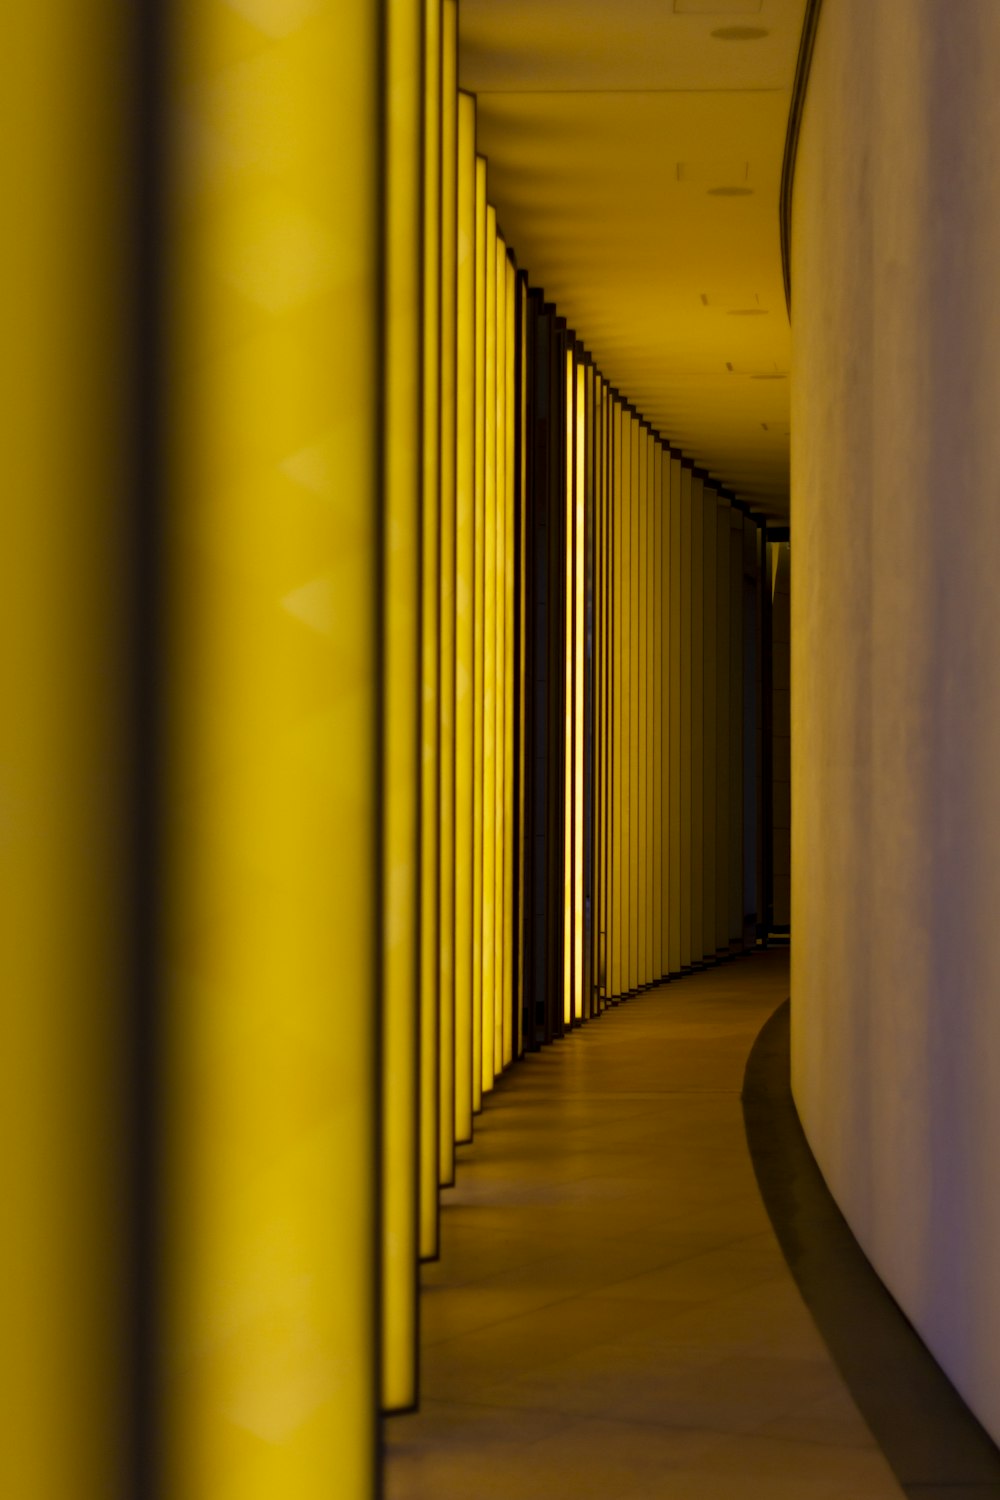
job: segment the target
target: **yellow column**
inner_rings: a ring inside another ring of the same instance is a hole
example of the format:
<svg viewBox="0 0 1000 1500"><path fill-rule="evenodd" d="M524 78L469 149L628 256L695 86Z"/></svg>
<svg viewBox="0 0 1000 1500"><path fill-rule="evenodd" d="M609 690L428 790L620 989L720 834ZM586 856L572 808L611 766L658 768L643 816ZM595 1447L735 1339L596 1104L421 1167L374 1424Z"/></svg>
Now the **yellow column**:
<svg viewBox="0 0 1000 1500"><path fill-rule="evenodd" d="M629 643L630 649L629 701L630 705L629 786L629 988L634 991L641 982L640 958L644 924L642 917L640 875L644 832L640 824L642 761L644 741L641 708L643 685L641 647L641 628L643 593L641 585L641 520L642 486L640 470L640 423L633 415L629 424L630 550L629 565L630 623Z"/></svg>
<svg viewBox="0 0 1000 1500"><path fill-rule="evenodd" d="M611 576L612 695L611 708L612 728L609 824L611 901L609 914L610 994L617 1000L626 987L622 934L625 911L623 892L625 814L623 792L624 747L626 743L624 723L624 626L627 580L623 572L624 540L624 507L622 476L622 437L623 415L620 401L616 395L612 399L611 510L612 553Z"/></svg>
<svg viewBox="0 0 1000 1500"><path fill-rule="evenodd" d="M717 705L716 727L717 739L716 823L717 831L715 927L715 946L718 951L728 951L729 937L730 876L735 838L730 816L731 756L730 752L731 718L730 689L731 612L730 505L721 497L717 497L716 591L717 611L716 675Z"/></svg>
<svg viewBox="0 0 1000 1500"><path fill-rule="evenodd" d="M384 632L384 716L382 913L384 1013L382 1029L382 1404L388 1411L410 1408L417 1399L418 1192L417 1176L419 999L418 972L420 729L420 553L421 301L422 167L421 148L423 17L421 0L393 0L386 37L386 256L384 392L385 420Z"/></svg>
<svg viewBox="0 0 1000 1500"><path fill-rule="evenodd" d="M584 966L584 688L586 446L588 434L586 420L586 366L579 364L576 371L575 392L576 426L575 436L573 609L574 613L573 654L574 697L573 770L573 944L574 948L573 1015L577 1022L584 1018L583 970Z"/></svg>
<svg viewBox="0 0 1000 1500"><path fill-rule="evenodd" d="M717 884L716 868L717 860L718 697L717 690L717 643L719 616L717 581L717 495L710 486L702 485L703 579L703 782L702 951L706 959L714 957L717 945L716 912Z"/></svg>
<svg viewBox="0 0 1000 1500"><path fill-rule="evenodd" d="M514 660L516 591L515 512L518 477L515 470L517 405L515 386L515 365L517 332L516 275L512 259L505 257L506 292L505 303L505 486L503 518L505 537L505 566L503 584L505 599L503 650L504 662L504 785L503 808L504 875L503 919L504 978L501 1038L503 1067L511 1063L514 1053L514 1008L519 961L519 944L515 951L514 901L515 897L514 861L515 855L515 725L514 720L516 665Z"/></svg>
<svg viewBox="0 0 1000 1500"><path fill-rule="evenodd" d="M564 522L564 644L563 689L564 695L563 790L563 1022L567 1030L573 1023L574 898L573 861L575 820L574 811L574 741L575 719L574 646L575 612L574 606L575 518L574 476L576 459L575 438L575 398L574 353L571 345L565 355L564 401L565 405L564 457L565 467Z"/></svg>
<svg viewBox="0 0 1000 1500"><path fill-rule="evenodd" d="M472 979L473 1035L473 1111L478 1112L482 1105L483 1069L484 844L483 839L484 805L485 581L486 493L486 380L487 218L485 157L477 156L475 186L475 405L474 686L473 815L473 968Z"/></svg>
<svg viewBox="0 0 1000 1500"><path fill-rule="evenodd" d="M519 640L515 691L517 699L518 819L517 974L515 1009L515 1047L517 1056L522 1056L524 1049L523 1023L524 1003L525 906L525 882L528 856L525 848L526 810L525 776L527 761L525 736L527 677L527 527L528 375L528 302L526 281L523 275L519 278L517 311L520 356L517 398L518 402L520 439L517 494L515 502L518 514Z"/></svg>
<svg viewBox="0 0 1000 1500"><path fill-rule="evenodd" d="M646 457L648 434L645 425L637 422L635 426L635 491L637 506L633 576L635 584L636 617L635 646L636 679L634 687L635 721L637 732L635 759L637 775L637 794L635 807L636 861L634 895L637 918L636 986L645 985L649 978L647 966L648 932L648 839L649 831L648 798L649 793L647 688L648 628L648 579L646 562L649 554L648 521L648 477Z"/></svg>
<svg viewBox="0 0 1000 1500"><path fill-rule="evenodd" d="M165 243L171 247L165 625L165 780L162 1058L163 1494L188 1500L261 1500L372 1496L375 1486L377 1175L375 1136L379 801L377 706L380 579L379 370L380 9L362 0L319 0L266 27L222 0L181 0L173 9L169 136L175 163Z"/></svg>
<svg viewBox="0 0 1000 1500"><path fill-rule="evenodd" d="M698 964L704 957L704 815L705 763L704 687L705 590L704 583L704 514L703 481L693 476L691 483L691 892L691 960Z"/></svg>
<svg viewBox="0 0 1000 1500"><path fill-rule="evenodd" d="M476 488L475 447L476 425L475 394L476 368L476 225L475 98L464 92L459 94L457 226L458 234L457 363L456 398L456 634L455 891L455 1139L460 1142L471 1140L473 1105L473 929L474 807L473 792L474 734L475 522Z"/></svg>
<svg viewBox="0 0 1000 1500"><path fill-rule="evenodd" d="M681 609L680 630L680 799L681 821L680 928L680 959L682 969L692 964L692 908L693 886L692 849L693 816L692 801L692 637L693 630L692 497L692 478L689 468L682 465L680 472L680 598Z"/></svg>
<svg viewBox="0 0 1000 1500"><path fill-rule="evenodd" d="M22 1500L90 1499L126 1493L133 1373L128 1367L130 1159L134 1130L126 1077L132 1059L132 938L139 871L133 867L136 771L131 735L134 622L129 576L145 497L134 474L137 372L130 367L139 163L134 118L134 11L107 0L41 1L6 14L5 100L18 130L6 131L0 153L3 197L10 221L0 249L5 421L4 545L0 557L0 761L3 767L4 832L0 855L0 984L5 999L0 1138L6 1228L0 1240L3 1416L0 1437L0 1487ZM363 932L373 938L370 908Z"/></svg>
<svg viewBox="0 0 1000 1500"><path fill-rule="evenodd" d="M482 839L483 855L481 1064L483 1092L491 1090L494 1082L495 1030L496 934L495 911L496 887L496 630L497 564L496 512L497 508L496 417L497 323L497 238L495 209L487 206L486 239L485 383L484 439L485 453L484 490L484 558L483 793Z"/></svg>
<svg viewBox="0 0 1000 1500"><path fill-rule="evenodd" d="M494 965L495 975L493 1005L494 1028L493 1049L494 1073L499 1074L503 1068L503 1026L508 957L505 946L505 831L506 621L506 559L507 427L506 345L507 254L504 239L499 235L496 244L496 325L495 388L496 414L495 553L495 678L494 701L495 716L494 789Z"/></svg>
<svg viewBox="0 0 1000 1500"><path fill-rule="evenodd" d="M681 764L682 760L682 594L681 571L681 464L672 455L669 462L669 697L669 922L668 949L670 974L679 974L681 967L681 914L683 897Z"/></svg>
<svg viewBox="0 0 1000 1500"><path fill-rule="evenodd" d="M652 446L654 535L652 549L653 586L653 705L652 724L653 746L653 899L653 969L655 978L661 979L667 972L665 933L665 906L668 886L665 851L665 803L666 783L665 768L668 762L664 705L666 695L664 635L665 585L663 562L664 515L663 510L663 449L655 439Z"/></svg>
<svg viewBox="0 0 1000 1500"><path fill-rule="evenodd" d="M420 1043L420 1247L422 1259L436 1258L439 1244L438 1198L440 1117L439 1098L439 866L440 850L439 796L440 683L439 678L440 423L441 185L441 0L424 0L425 47L424 70L423 458L422 467L423 526L422 531L422 701Z"/></svg>

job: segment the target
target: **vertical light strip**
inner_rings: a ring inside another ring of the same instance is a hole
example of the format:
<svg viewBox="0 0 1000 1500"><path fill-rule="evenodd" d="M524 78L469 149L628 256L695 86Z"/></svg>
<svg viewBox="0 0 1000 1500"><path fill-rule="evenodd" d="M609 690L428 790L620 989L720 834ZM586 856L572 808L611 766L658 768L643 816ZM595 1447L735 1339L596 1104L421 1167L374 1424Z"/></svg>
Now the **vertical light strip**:
<svg viewBox="0 0 1000 1500"><path fill-rule="evenodd" d="M671 700L673 686L671 658L672 627L671 622L673 604L670 565L671 525L670 487L671 461L668 449L661 444L659 451L658 482L658 502L660 515L659 568L660 638L661 643L659 732L661 740L661 860L662 864L661 907L661 973L666 978L672 971L670 926L672 907L677 896L672 877L672 839L673 817L671 793L673 748L671 744L672 731Z"/></svg>
<svg viewBox="0 0 1000 1500"><path fill-rule="evenodd" d="M622 790L625 736L624 729L624 624L627 580L623 572L624 514L622 475L622 407L616 394L613 399L612 455L613 565L612 579L613 641L612 678L612 710L613 726L610 825L612 905L610 917L611 929L611 992L616 1001L626 987L622 937L624 916L623 883L625 837L624 799Z"/></svg>
<svg viewBox="0 0 1000 1500"><path fill-rule="evenodd" d="M650 726L653 793L652 806L653 870L653 977L661 979L666 971L663 936L664 896L666 887L663 833L664 824L663 809L665 782L663 771L666 747L663 735L663 612L664 592L662 568L662 447L655 438L651 446L652 543L651 548L652 586L652 630L653 650L651 658L652 685L650 699L652 706Z"/></svg>
<svg viewBox="0 0 1000 1500"><path fill-rule="evenodd" d="M735 837L730 821L730 735L731 731L730 704L731 675L730 670L730 615L731 611L730 506L722 497L717 497L716 597L717 603L716 670L717 707L716 720L717 747L716 816L716 917L715 944L717 952L728 951L729 941L730 873Z"/></svg>
<svg viewBox="0 0 1000 1500"><path fill-rule="evenodd" d="M514 922L515 791L514 772L515 734L514 714L515 698L515 606L516 602L515 499L518 488L518 477L515 471L517 405L515 387L515 364L517 329L516 271L509 255L505 260L506 289L505 310L505 484L504 505L505 563L503 583L505 598L503 649L504 669L504 783L502 832L504 851L503 947L505 956L502 1019L502 1063L505 1068L513 1059L514 1007L519 947L515 951Z"/></svg>
<svg viewBox="0 0 1000 1500"><path fill-rule="evenodd" d="M484 819L485 567L486 505L486 401L487 237L486 160L477 155L475 166L475 258L475 583L474 630L474 742L473 765L473 1029L473 1112L481 1110L483 1061L484 861L483 823Z"/></svg>
<svg viewBox="0 0 1000 1500"><path fill-rule="evenodd" d="M442 0L441 123L441 429L440 474L440 730L439 988L439 1179L442 1186L454 1182L455 1160L455 851L455 584L457 252L457 0Z"/></svg>
<svg viewBox="0 0 1000 1500"><path fill-rule="evenodd" d="M526 733L527 653L527 616L528 436L528 302L526 278L522 272L518 286L519 370L518 404L519 457L517 505L518 509L518 541L517 556L519 599L519 646L516 683L518 706L517 724L518 788L518 848L517 975L515 1039L516 1054L521 1057L524 1049L524 969L526 938L525 886L528 855L525 846L526 821L525 817L526 801L525 779L527 766Z"/></svg>
<svg viewBox="0 0 1000 1500"><path fill-rule="evenodd" d="M730 746L731 760L730 784L732 841L732 853L729 940L743 946L745 901L744 878L745 841L743 768L744 764L744 628L743 600L744 582L744 528L750 524L739 512L731 515L731 712Z"/></svg>
<svg viewBox="0 0 1000 1500"><path fill-rule="evenodd" d="M655 609L654 586L655 519L654 514L655 484L653 466L655 442L652 432L646 428L643 462L646 479L646 529L647 543L643 556L645 575L645 626L647 639L645 657L645 693L646 821L646 864L645 891L646 933L645 956L646 982L650 983L659 976L654 964L655 907L654 900L656 885L654 869L655 851L655 810L657 805L654 783L655 706L654 681L655 641L653 626Z"/></svg>
<svg viewBox="0 0 1000 1500"><path fill-rule="evenodd" d="M680 958L682 970L692 965L692 629L692 476L689 468L682 464L680 474L680 593L681 609L680 632L680 799L681 821L680 934Z"/></svg>
<svg viewBox="0 0 1000 1500"><path fill-rule="evenodd" d="M420 244L423 194L421 144L423 25L422 0L403 0L393 6L386 47L385 355L383 365L385 415L384 638L384 709L382 912L383 942L382 1105L382 1405L387 1411L413 1407L417 1396L418 1197L419 893L420 685L420 538L421 317Z"/></svg>
<svg viewBox="0 0 1000 1500"><path fill-rule="evenodd" d="M629 865L629 963L630 989L636 990L642 982L640 969L644 924L641 904L640 873L645 830L640 827L640 815L644 742L641 710L643 689L641 646L641 629L643 592L640 581L642 574L641 512L643 484L640 469L641 428L638 418L633 416L630 422L630 489L631 495L629 581L630 603L630 765L629 813L630 829Z"/></svg>
<svg viewBox="0 0 1000 1500"><path fill-rule="evenodd" d="M563 1021L568 1030L573 1021L573 959L575 948L574 938L573 901L574 767L574 731L575 727L574 656L573 640L575 619L574 600L575 523L574 484L575 450L574 438L575 406L574 353L571 345L566 351L564 392L565 412L565 483L564 506L565 528L564 617L564 767L563 946Z"/></svg>
<svg viewBox="0 0 1000 1500"><path fill-rule="evenodd" d="M637 734L636 761L638 782L635 821L637 837L637 871L634 891L637 911L637 986L647 984L648 894L647 863L649 824L648 808L647 711L648 598L646 560L649 554L648 535L648 490L646 456L648 433L644 424L637 422L635 457L636 466L635 483L638 508L635 539L635 590L637 610L636 643L637 674L635 692Z"/></svg>
<svg viewBox="0 0 1000 1500"><path fill-rule="evenodd" d="M488 204L486 223L485 387L484 437L485 449L484 500L484 659L483 682L483 793L482 838L483 858L482 952L481 1083L484 1092L493 1088L495 1035L494 1020L496 970L495 958L496 780L496 616L497 580L496 524L497 512L496 416L497 361L497 238L495 209Z"/></svg>
<svg viewBox="0 0 1000 1500"><path fill-rule="evenodd" d="M681 463L671 455L669 466L669 610L670 617L669 716L669 748L670 754L669 787L670 901L669 908L669 966L671 974L679 974L682 966L681 951L681 915L683 895L682 864L682 708L682 593L681 570Z"/></svg>
<svg viewBox="0 0 1000 1500"><path fill-rule="evenodd" d="M704 497L702 480L693 475L691 485L691 841L691 962L700 963L704 957L704 792L705 784L704 685L705 599L704 576Z"/></svg>
<svg viewBox="0 0 1000 1500"><path fill-rule="evenodd" d="M494 1011L493 1065L496 1075L503 1069L503 1017L508 958L505 948L505 771L506 680L505 661L506 624L506 542L507 444L506 335L507 260L505 240L498 235L495 254L496 300L496 370L495 374L496 436L495 533L496 537L495 624L495 747L494 938Z"/></svg>
<svg viewBox="0 0 1000 1500"><path fill-rule="evenodd" d="M604 781L606 766L606 749L604 735L606 708L605 658L606 640L604 567L606 558L604 465L605 459L605 418L604 385L602 378L595 371L593 400L595 455L595 510L593 558L594 616L592 645L594 662L593 757L593 898L592 915L593 953L592 984L599 1010L603 1008L605 961L604 819L605 813Z"/></svg>
<svg viewBox="0 0 1000 1500"><path fill-rule="evenodd" d="M380 589L380 373L381 9L365 0L324 0L288 11L281 26L253 27L223 0L181 0L172 10L169 143L176 151L166 245L171 247L168 402L167 644L163 968L169 987L163 1017L163 1445L158 1477L164 1494L198 1500L328 1497L331 1489L366 1500L375 1493L378 1331L375 1317L378 956Z"/></svg>
<svg viewBox="0 0 1000 1500"><path fill-rule="evenodd" d="M476 226L475 215L476 175L475 149L476 109L474 96L461 91L458 96L456 399L456 494L455 843L455 1140L464 1143L472 1138L473 1090L473 830L475 562L475 524L476 486L475 448L476 340L475 317Z"/></svg>
<svg viewBox="0 0 1000 1500"><path fill-rule="evenodd" d="M718 830L717 823L718 735L717 710L717 647L719 612L717 592L717 519L718 503L715 490L705 483L702 492L704 578L703 695L703 819L704 841L703 868L703 929L702 948L706 959L714 958L717 945L716 911L717 881L716 863Z"/></svg>
<svg viewBox="0 0 1000 1500"><path fill-rule="evenodd" d="M128 957L134 934L131 694L133 528L148 497L130 493L137 417L132 361L136 242L135 9L107 0L14 6L5 13L5 108L9 113L0 158L8 225L0 250L2 281L5 504L0 597L0 748L4 808L0 863L0 961L4 1022L1 1141L5 1226L0 1246L2 1316L3 1492L16 1500L124 1495L130 1486L122 1461L129 1439L130 1190L129 1029L134 1023ZM373 890L358 892L362 923L345 956L368 994ZM341 237L374 247L368 222L375 201L368 185L348 202ZM368 609L374 533L363 516L357 554ZM369 277L357 329L368 336L374 289ZM359 1118L365 1170L373 1168L369 1120ZM363 68L359 101L370 119L370 71ZM375 786L367 773L357 791L365 812ZM370 351L363 346L365 397L372 399ZM359 499L375 502L371 474L363 471ZM362 410L360 440L373 441L371 413ZM348 52L366 40L362 28L345 43Z"/></svg>
<svg viewBox="0 0 1000 1500"><path fill-rule="evenodd" d="M631 874L631 852L633 841L631 806L633 740L632 725L632 616L635 604L632 577L632 416L623 404L621 424L621 491L622 497L620 586L621 590L622 676L621 700L622 730L620 789L621 849L621 933L622 959L621 992L628 993L635 984L632 962L631 930L634 923Z"/></svg>
<svg viewBox="0 0 1000 1500"><path fill-rule="evenodd" d="M581 363L577 368L575 396L576 418L575 448L574 603L574 688L573 837L574 883L573 899L574 943L573 1013L575 1020L582 1021L584 1014L583 976L584 936L584 659L586 448L588 434L586 424L586 367Z"/></svg>
<svg viewBox="0 0 1000 1500"><path fill-rule="evenodd" d="M439 1244L438 1186L439 1182L439 869L440 851L439 798L440 686L439 658L440 422L441 188L441 0L424 0L425 49L424 60L424 138L423 377L422 672L421 904L420 1155L420 1257L436 1258Z"/></svg>

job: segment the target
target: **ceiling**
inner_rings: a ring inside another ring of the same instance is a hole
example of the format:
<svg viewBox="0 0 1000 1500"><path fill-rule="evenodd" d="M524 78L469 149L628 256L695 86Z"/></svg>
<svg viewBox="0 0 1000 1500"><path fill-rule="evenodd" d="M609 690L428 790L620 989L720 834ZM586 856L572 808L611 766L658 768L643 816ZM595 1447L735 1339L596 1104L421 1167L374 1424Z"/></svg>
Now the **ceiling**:
<svg viewBox="0 0 1000 1500"><path fill-rule="evenodd" d="M787 517L788 493L790 333L783 292L778 209L782 158L805 0L459 0L460 83L478 98L478 142L489 163L489 194L504 234L533 285L544 289L606 376L661 434L757 510L773 517Z"/></svg>

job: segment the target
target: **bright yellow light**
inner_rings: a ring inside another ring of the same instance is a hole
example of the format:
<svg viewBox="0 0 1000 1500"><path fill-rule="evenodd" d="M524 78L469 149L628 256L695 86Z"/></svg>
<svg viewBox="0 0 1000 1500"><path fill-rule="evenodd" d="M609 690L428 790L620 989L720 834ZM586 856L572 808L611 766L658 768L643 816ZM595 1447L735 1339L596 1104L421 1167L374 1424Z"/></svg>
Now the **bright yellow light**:
<svg viewBox="0 0 1000 1500"><path fill-rule="evenodd" d="M515 498L517 487L515 468L516 442L515 356L516 348L516 275L512 260L506 256L505 339L504 381L505 385L505 483L504 510L505 546L504 590L505 594L504 632L504 796L503 800L504 898L503 946L505 954L502 1023L502 1062L506 1067L513 1058L513 1013L518 959L514 949L514 855L515 851L514 800L515 579L516 575L515 538Z"/></svg>
<svg viewBox="0 0 1000 1500"><path fill-rule="evenodd" d="M574 891L573 871L574 803L574 712L575 704L574 681L574 530L575 516L574 493L574 447L575 405L574 357L571 346L566 352L565 369L565 585L564 746L564 817L563 1000L564 1024L568 1030L573 1021Z"/></svg>
<svg viewBox="0 0 1000 1500"><path fill-rule="evenodd" d="M167 126L174 164L164 244L172 255L167 439L166 754L163 940L163 1225L158 1252L165 1280L162 1492L190 1500L317 1500L331 1491L364 1498L375 1493L376 1263L375 1055L379 769L376 735L379 496L376 468L380 344L378 311L381 51L378 12L365 0L317 0L280 26L248 32L226 0L181 0L173 7Z"/></svg>
<svg viewBox="0 0 1000 1500"><path fill-rule="evenodd" d="M486 249L485 369L484 584L483 756L483 789L482 1018L481 1022L482 1088L484 1092L493 1088L495 1035L494 1022L496 967L495 959L496 845L496 727L497 465L496 375L497 371L497 237L495 208L487 206Z"/></svg>
<svg viewBox="0 0 1000 1500"><path fill-rule="evenodd" d="M424 205L423 528L422 560L423 580L422 665L421 915L420 1252L425 1259L438 1255L439 1111L439 1045L438 864L440 848L438 807L439 659L440 362L441 253L440 249L441 7L437 0L425 0Z"/></svg>
<svg viewBox="0 0 1000 1500"><path fill-rule="evenodd" d="M454 970L455 948L455 605L457 269L457 0L442 0L441 137L441 303L440 594L440 709L439 750L440 820L439 992L439 1179L442 1186L453 1183L455 1167L455 999Z"/></svg>
<svg viewBox="0 0 1000 1500"><path fill-rule="evenodd" d="M476 157L475 203L476 267L475 301L475 544L474 683L473 837L473 1111L481 1110L483 1081L483 988L484 896L483 873L484 853L483 830L484 808L484 671L485 592L486 382L487 220L485 157Z"/></svg>
<svg viewBox="0 0 1000 1500"><path fill-rule="evenodd" d="M586 454L586 366L577 367L575 396L576 414L574 585L574 759L573 763L574 883L573 917L574 964L573 1009L575 1018L582 1021L584 1012L583 975L584 926L584 655Z"/></svg>
<svg viewBox="0 0 1000 1500"><path fill-rule="evenodd" d="M519 487L516 501L519 515L518 527L520 542L518 557L519 579L519 649L516 667L516 691L518 703L518 843L517 984L515 1007L515 1044L518 1057L523 1051L525 916L524 896L527 855L525 849L525 770L526 764L525 721L527 657L526 638L527 608L527 534L528 360L528 303L525 286L522 279L519 304L520 374L518 395L520 442Z"/></svg>
<svg viewBox="0 0 1000 1500"><path fill-rule="evenodd" d="M493 1013L494 1017L493 1062L495 1074L503 1069L503 1026L508 957L505 945L505 783L506 765L505 742L506 714L506 572L507 417L506 354L507 323L506 312L507 280L506 244L499 236L496 245L496 371L495 375L496 437L495 530L496 537L495 622L495 752L494 979Z"/></svg>
<svg viewBox="0 0 1000 1500"><path fill-rule="evenodd" d="M419 86L423 40L422 0L395 5L387 38L386 205L386 298L385 423L392 440L386 444L383 608L384 614L383 964L382 1085L382 1404L387 1411L408 1408L416 1402L418 1207L414 1136L418 1104L418 994L417 975L419 848L418 842L420 669L419 639L420 431L422 164L420 151L422 98Z"/></svg>
<svg viewBox="0 0 1000 1500"><path fill-rule="evenodd" d="M455 1137L459 1142L471 1140L473 1104L473 829L475 554L475 338L475 209L476 175L475 150L476 109L474 96L460 92L458 104L458 273L456 419L457 464L456 475L456 660L455 875Z"/></svg>

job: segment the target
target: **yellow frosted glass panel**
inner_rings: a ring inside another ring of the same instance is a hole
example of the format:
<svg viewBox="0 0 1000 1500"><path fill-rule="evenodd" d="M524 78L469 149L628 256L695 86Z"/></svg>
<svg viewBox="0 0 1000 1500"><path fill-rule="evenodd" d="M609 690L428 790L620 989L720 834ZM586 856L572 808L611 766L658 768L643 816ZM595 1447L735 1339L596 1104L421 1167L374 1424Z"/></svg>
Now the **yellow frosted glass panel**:
<svg viewBox="0 0 1000 1500"><path fill-rule="evenodd" d="M526 752L525 737L527 677L527 548L526 541L527 519L528 371L528 309L527 288L522 275L518 296L518 323L520 356L518 369L519 443L518 491L515 502L518 511L519 643L515 689L518 705L517 717L518 799L518 847L519 855L517 911L517 988L515 1000L515 1046L518 1057L523 1054L524 970L525 942L525 876L527 861L525 846L525 782Z"/></svg>
<svg viewBox="0 0 1000 1500"><path fill-rule="evenodd" d="M687 467L680 466L680 523L679 532L680 554L679 576L680 582L680 806L681 813L680 886L680 958L682 969L692 964L692 518L691 473Z"/></svg>
<svg viewBox="0 0 1000 1500"><path fill-rule="evenodd" d="M717 946L716 920L717 848L718 833L717 814L718 738L717 664L718 609L717 586L717 499L715 490L703 484L702 499L704 620L703 633L703 822L704 838L703 869L702 948L706 958L713 957Z"/></svg>
<svg viewBox="0 0 1000 1500"><path fill-rule="evenodd" d="M503 239L498 237L496 247L496 368L495 375L496 435L495 533L496 539L495 620L495 742L494 935L493 1062L495 1074L503 1069L503 1027L508 958L505 942L505 858L506 852L505 803L506 755L505 733L506 717L506 594L507 396L506 380L507 300L506 247Z"/></svg>
<svg viewBox="0 0 1000 1500"><path fill-rule="evenodd" d="M260 1500L371 1496L375 1489L376 1058L379 771L376 742L379 588L378 388L381 363L379 304L380 52L378 13L364 0L318 0L266 28L222 0L177 0L173 17L168 126L175 161L165 241L173 249L168 307L166 591L164 907L162 1266L165 1279L162 1491L189 1500Z"/></svg>
<svg viewBox="0 0 1000 1500"><path fill-rule="evenodd" d="M678 459L671 457L669 461L669 804L668 822L669 836L669 922L668 945L670 974L680 973L681 965L682 840L681 782L682 740L681 708L682 698L682 628L681 539L681 466Z"/></svg>
<svg viewBox="0 0 1000 1500"><path fill-rule="evenodd" d="M641 967L644 915L641 900L641 876L645 829L639 824L642 802L644 747L642 708L643 687L642 632L641 622L644 590L642 586L642 492L644 485L640 470L640 424L634 416L629 423L630 477L631 501L629 575L630 609L630 658L629 696L630 718L629 768L629 811L630 833L629 858L629 989L636 990L642 981Z"/></svg>
<svg viewBox="0 0 1000 1500"><path fill-rule="evenodd" d="M564 617L564 703L563 910L563 1021L568 1029L573 1018L573 966L574 944L573 897L574 771L574 587L574 543L575 391L573 351L570 347L565 355L565 486L564 509L565 520Z"/></svg>
<svg viewBox="0 0 1000 1500"><path fill-rule="evenodd" d="M586 368L580 365L576 373L576 420L574 560L574 647L573 832L573 927L574 961L573 1011L575 1020L582 1020L584 1013L583 971L584 931L584 677L585 543L586 463Z"/></svg>
<svg viewBox="0 0 1000 1500"><path fill-rule="evenodd" d="M458 185L457 208L458 250L456 423L456 596L455 932L455 1140L466 1142L472 1137L473 1089L473 822L475 558L475 338L475 271L476 227L475 100L471 94L458 95Z"/></svg>
<svg viewBox="0 0 1000 1500"><path fill-rule="evenodd" d="M474 670L473 818L472 1048L472 1096L474 1113L481 1109L483 1081L483 991L484 885L483 881L484 761L485 583L484 578L486 519L485 504L486 474L486 346L487 245L486 160L477 155L475 166L475 415Z"/></svg>
<svg viewBox="0 0 1000 1500"><path fill-rule="evenodd" d="M512 260L507 256L504 269L506 278L504 383L505 387L505 484L504 507L505 563L503 584L505 599L503 650L504 666L504 783L503 806L504 876L503 928L504 966L502 1044L502 1062L506 1067L513 1059L514 1004L519 956L514 944L514 895L515 816L514 777L515 729L514 721L515 663L514 658L516 581L515 532L515 498L518 486L515 469L516 447L516 422L515 363L517 328L516 313L516 275Z"/></svg>
<svg viewBox="0 0 1000 1500"><path fill-rule="evenodd" d="M455 1167L455 895L456 873L455 787L456 598L455 589L456 504L457 247L457 0L442 0L441 123L441 352L440 543L440 720L439 743L440 829L439 888L439 1179L442 1186L453 1183Z"/></svg>
<svg viewBox="0 0 1000 1500"><path fill-rule="evenodd" d="M425 45L424 102L423 432L422 645L422 702L420 1043L420 1248L423 1259L437 1256L439 1239L438 1197L440 1116L439 1103L439 1033L438 864L440 851L439 806L439 540L440 490L441 118L441 0L424 0Z"/></svg>
<svg viewBox="0 0 1000 1500"><path fill-rule="evenodd" d="M137 498L130 492L135 380L129 362L133 243L128 187L133 161L132 9L107 0L13 6L5 14L5 105L17 130L5 130L0 163L7 227L0 245L5 479L4 544L0 558L0 762L3 768L3 838L0 847L0 983L5 1002L0 1147L6 1225L0 1240L3 1424L0 1440L0 1488L16 1500L93 1500L122 1493L129 1413L127 1356L129 1161L122 1149L131 1129L125 1071L130 1066L128 953L132 935L130 702L132 528Z"/></svg>
<svg viewBox="0 0 1000 1500"><path fill-rule="evenodd" d="M495 209L488 204L486 224L486 300L485 315L484 514L483 787L482 841L483 845L481 1075L483 1092L493 1088L495 1074L496 894L496 678L497 560L497 379L497 238Z"/></svg>
<svg viewBox="0 0 1000 1500"><path fill-rule="evenodd" d="M389 1410L408 1408L416 1401L418 1214L418 1180L414 1169L418 1115L419 994L417 976L419 853L420 574L421 283L422 167L420 148L423 101L420 87L423 28L422 0L395 0L386 45L386 357L384 367L385 424L392 440L385 444L384 609L383 925L382 1232L382 1405Z"/></svg>
<svg viewBox="0 0 1000 1500"><path fill-rule="evenodd" d="M691 831L691 956L694 963L704 958L704 797L705 775L704 752L705 747L704 720L704 520L703 484L700 478L693 477L691 483Z"/></svg>

